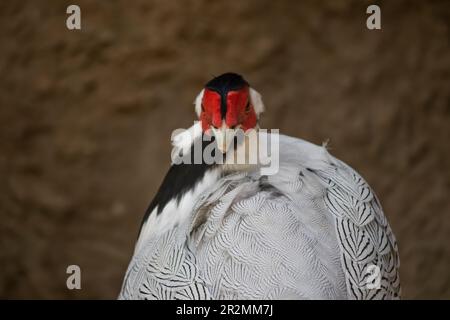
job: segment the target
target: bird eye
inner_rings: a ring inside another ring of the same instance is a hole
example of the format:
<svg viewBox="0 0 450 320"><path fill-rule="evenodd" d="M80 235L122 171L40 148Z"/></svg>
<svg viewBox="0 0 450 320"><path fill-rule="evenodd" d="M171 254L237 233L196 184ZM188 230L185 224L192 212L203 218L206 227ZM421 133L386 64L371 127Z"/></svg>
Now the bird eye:
<svg viewBox="0 0 450 320"><path fill-rule="evenodd" d="M246 107L245 108L245 112L248 113L250 112L250 101L248 101Z"/></svg>

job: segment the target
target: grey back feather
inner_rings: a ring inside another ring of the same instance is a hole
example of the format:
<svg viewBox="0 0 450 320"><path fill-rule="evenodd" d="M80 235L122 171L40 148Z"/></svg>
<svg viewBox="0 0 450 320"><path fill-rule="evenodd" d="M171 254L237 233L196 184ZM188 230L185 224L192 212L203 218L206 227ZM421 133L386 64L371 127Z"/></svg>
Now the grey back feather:
<svg viewBox="0 0 450 320"><path fill-rule="evenodd" d="M274 176L260 176L257 172L228 174L217 179L205 193L198 196L188 219L163 234L150 234L130 262L119 298L125 299L394 299L400 296L398 248L393 234L375 195L366 182L350 167L333 157L323 148L298 139L280 136L280 171ZM381 277L371 277L375 269Z"/></svg>

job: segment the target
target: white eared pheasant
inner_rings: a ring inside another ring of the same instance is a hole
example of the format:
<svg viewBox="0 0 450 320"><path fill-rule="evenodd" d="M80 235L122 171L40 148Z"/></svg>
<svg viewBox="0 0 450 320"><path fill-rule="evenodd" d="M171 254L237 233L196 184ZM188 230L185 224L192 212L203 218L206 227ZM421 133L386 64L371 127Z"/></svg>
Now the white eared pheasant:
<svg viewBox="0 0 450 320"><path fill-rule="evenodd" d="M249 132L262 132L257 123L264 107L260 96L239 74L227 73L210 80L194 102L199 121L187 131L174 137L174 153L185 159L193 160L196 142L201 141L201 152L212 144L216 147L211 154L224 161L183 161L173 163L144 217L133 257L126 273L119 299L396 299L400 298L399 259L396 241L375 194L362 177L346 164L330 155L325 148L305 141L271 132L267 136L276 137L278 157L277 171L269 174L263 171L262 161L250 162L248 147L244 164L228 161L249 144ZM245 132L244 139L237 139L237 131Z"/></svg>

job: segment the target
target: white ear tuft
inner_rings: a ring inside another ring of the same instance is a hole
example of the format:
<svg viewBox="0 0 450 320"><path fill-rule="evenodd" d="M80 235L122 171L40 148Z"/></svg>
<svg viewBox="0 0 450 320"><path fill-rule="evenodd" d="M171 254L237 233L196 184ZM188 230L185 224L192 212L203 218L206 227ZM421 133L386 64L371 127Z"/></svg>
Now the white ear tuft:
<svg viewBox="0 0 450 320"><path fill-rule="evenodd" d="M200 117L202 106L201 108L202 98L203 100L204 88L197 96L194 102L195 107L195 111L198 117Z"/></svg>
<svg viewBox="0 0 450 320"><path fill-rule="evenodd" d="M255 111L259 119L259 115L264 112L265 107L264 106L261 95L255 90L253 88L249 88L250 96L251 101Z"/></svg>

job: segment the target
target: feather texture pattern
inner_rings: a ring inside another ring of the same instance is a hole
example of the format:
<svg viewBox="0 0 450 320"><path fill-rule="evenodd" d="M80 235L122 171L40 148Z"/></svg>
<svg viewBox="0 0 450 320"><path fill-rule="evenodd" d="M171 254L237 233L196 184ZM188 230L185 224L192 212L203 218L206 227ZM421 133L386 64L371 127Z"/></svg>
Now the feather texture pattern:
<svg viewBox="0 0 450 320"><path fill-rule="evenodd" d="M369 186L353 169L330 155L325 148L301 140L280 135L280 168L277 174L263 177L258 171L238 172L203 177L209 184L196 194L191 192L192 205L177 209L172 205L146 226L127 271L119 298L124 299L395 299L400 297L399 260L396 241L376 196ZM175 216L184 216L170 229L156 230L161 223L156 219L171 219Z"/></svg>

